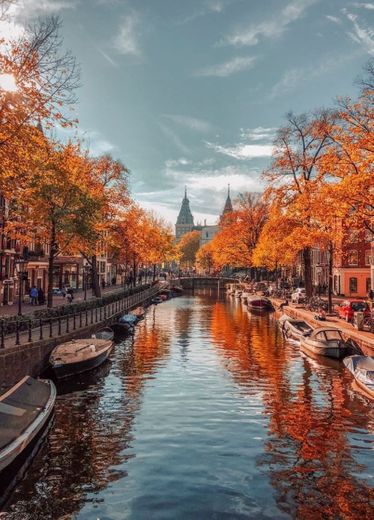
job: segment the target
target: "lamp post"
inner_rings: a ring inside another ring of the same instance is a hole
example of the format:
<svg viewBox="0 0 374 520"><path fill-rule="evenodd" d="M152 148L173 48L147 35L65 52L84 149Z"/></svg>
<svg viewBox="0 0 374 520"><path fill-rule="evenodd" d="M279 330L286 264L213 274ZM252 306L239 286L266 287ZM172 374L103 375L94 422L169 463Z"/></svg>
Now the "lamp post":
<svg viewBox="0 0 374 520"><path fill-rule="evenodd" d="M15 261L15 266L18 278L19 287L18 304L18 315L21 316L22 314L22 307L23 287L23 281L28 279L27 278L27 271L25 271L27 265L27 261L25 259L21 258Z"/></svg>

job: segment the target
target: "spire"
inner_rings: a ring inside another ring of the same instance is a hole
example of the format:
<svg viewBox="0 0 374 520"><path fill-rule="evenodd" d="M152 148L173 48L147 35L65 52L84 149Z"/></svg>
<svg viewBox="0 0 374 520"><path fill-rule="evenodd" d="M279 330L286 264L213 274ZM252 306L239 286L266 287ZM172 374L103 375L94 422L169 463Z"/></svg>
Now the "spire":
<svg viewBox="0 0 374 520"><path fill-rule="evenodd" d="M228 184L228 192L227 197L223 211L222 216L226 215L228 213L232 212L233 210L230 194L230 184Z"/></svg>
<svg viewBox="0 0 374 520"><path fill-rule="evenodd" d="M187 188L185 185L185 192L180 211L177 220L177 224L184 224L193 225L194 223L193 216L191 212L189 204L189 200L187 197Z"/></svg>

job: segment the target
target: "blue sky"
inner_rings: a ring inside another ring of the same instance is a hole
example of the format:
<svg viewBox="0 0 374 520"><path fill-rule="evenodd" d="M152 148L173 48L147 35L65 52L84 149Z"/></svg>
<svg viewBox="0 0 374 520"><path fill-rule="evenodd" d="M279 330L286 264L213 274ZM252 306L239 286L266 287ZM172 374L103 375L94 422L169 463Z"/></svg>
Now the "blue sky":
<svg viewBox="0 0 374 520"><path fill-rule="evenodd" d="M269 164L273 134L287 111L302 112L331 104L337 95L356 95L357 89L353 83L370 55L374 55L374 3L335 0L22 0L21 16L29 18L57 11L63 17L65 45L76 55L82 67L82 82L77 109L80 130L93 154L108 152L120 159L131 169L131 187L133 195L144 207L154 210L171 222L175 222L186 183L195 221L206 218L209 223L214 223L223 206L229 181L234 196L242 191L259 191L261 187L261 171Z"/></svg>

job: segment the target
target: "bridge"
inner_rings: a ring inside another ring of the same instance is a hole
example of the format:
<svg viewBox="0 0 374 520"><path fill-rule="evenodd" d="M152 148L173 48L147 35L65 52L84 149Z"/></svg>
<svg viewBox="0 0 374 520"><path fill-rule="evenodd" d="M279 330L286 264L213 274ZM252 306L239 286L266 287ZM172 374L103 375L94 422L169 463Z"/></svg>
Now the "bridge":
<svg viewBox="0 0 374 520"><path fill-rule="evenodd" d="M192 290L202 288L215 288L219 290L223 290L226 284L230 283L234 283L238 281L236 278L222 277L196 276L192 277L181 277L175 281L184 289ZM172 285L171 280L170 283Z"/></svg>

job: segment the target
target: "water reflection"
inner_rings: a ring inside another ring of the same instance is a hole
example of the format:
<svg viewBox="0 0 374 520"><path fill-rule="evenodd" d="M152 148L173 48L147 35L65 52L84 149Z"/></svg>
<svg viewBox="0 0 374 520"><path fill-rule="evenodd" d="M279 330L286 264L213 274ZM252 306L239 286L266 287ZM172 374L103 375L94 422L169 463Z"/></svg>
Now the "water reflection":
<svg viewBox="0 0 374 520"><path fill-rule="evenodd" d="M224 303L216 303L213 308L212 319L212 336L223 357L226 368L231 371L234 380L250 394L256 392L261 398L264 405L263 413L270 419L263 455L258 458L257 464L269 475L279 508L294 518L324 519L329 518L372 518L374 513L374 491L357 473L365 471L365 463L360 464L354 456L359 450L363 463L373 453L373 438L367 440L360 432L368 429L372 432L373 414L370 402L361 400L350 392L349 376L344 372L341 365L320 359L313 360L295 353L295 348L284 342L278 329L268 323L274 318L267 316L260 318L250 315L237 305L228 312Z"/></svg>
<svg viewBox="0 0 374 520"><path fill-rule="evenodd" d="M272 315L256 316L248 314L238 301L222 301L215 294L197 293L149 309L145 320L138 326L135 336L118 344L108 365L86 379L60 389L54 426L25 478L13 494L8 506L18 520L71 518L87 519L164 518L242 518L363 519L372 517L373 509L373 413L371 403L352 389L349 376L338 363L332 364L300 354L298 346L284 341Z"/></svg>

